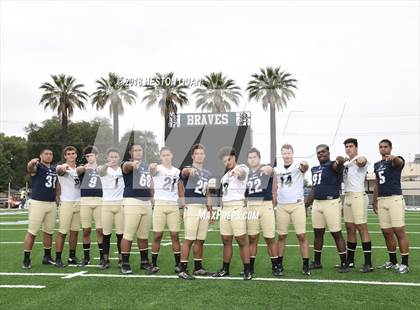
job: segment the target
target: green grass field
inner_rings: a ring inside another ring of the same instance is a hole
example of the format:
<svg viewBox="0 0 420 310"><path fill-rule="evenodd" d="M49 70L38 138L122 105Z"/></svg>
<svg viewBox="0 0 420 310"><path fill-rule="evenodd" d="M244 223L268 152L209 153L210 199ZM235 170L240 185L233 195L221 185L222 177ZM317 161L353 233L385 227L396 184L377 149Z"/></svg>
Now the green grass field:
<svg viewBox="0 0 420 310"><path fill-rule="evenodd" d="M331 235L326 235L323 262L324 269L313 271L310 278L301 275L301 260L295 236L291 231L284 261L285 275L279 279L271 276L271 265L265 246L261 240L256 262L256 278L251 281L244 281L238 276L242 268L237 246L231 266L231 278L227 279L199 278L194 281L180 281L174 273L174 261L169 240L169 235L165 234L158 263L162 271L156 276L146 276L144 271L140 271L138 263L139 259L136 248L132 249L131 264L135 275L127 276L120 275L116 260L111 261L112 266L110 270L102 271L96 268L67 267L62 269L41 264L43 252L42 241L42 234L40 234L31 256L32 268L29 272L21 269L23 241L26 230L27 213L17 212L0 212L0 309L7 309L109 309L150 308L185 309L207 308L276 309L317 309L321 308L352 309L362 308L369 309L419 309L420 301L420 212L407 212L406 218L407 230L410 242L410 274L400 275L392 271L377 270L368 274L360 274L357 268L347 274L338 274L334 266L339 260ZM214 271L222 266L222 248L217 224L212 226L208 235L203 264L209 271ZM369 214L369 225L373 246L373 264L377 266L388 260L377 218L374 214ZM356 256L356 268L363 262L360 240ZM4 285L37 285L43 288L5 288ZM97 248L93 243L91 256L95 265L98 261ZM112 257L117 257L115 242L111 246ZM308 223L309 238L312 245L313 234ZM82 246L78 245L78 257L82 258ZM63 257L67 259L67 248Z"/></svg>

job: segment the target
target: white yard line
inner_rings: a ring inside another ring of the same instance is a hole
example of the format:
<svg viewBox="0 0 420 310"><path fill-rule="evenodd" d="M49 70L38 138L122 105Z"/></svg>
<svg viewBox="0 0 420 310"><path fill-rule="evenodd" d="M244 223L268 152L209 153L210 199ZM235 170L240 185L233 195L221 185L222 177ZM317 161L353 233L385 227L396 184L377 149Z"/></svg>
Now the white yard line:
<svg viewBox="0 0 420 310"><path fill-rule="evenodd" d="M275 278L262 278L256 277L251 281L276 282L284 282L307 283L341 284L366 285L391 286L405 286L420 287L420 283L412 282L393 282L371 281L345 280L323 279L315 279ZM62 278L63 279L68 279L76 277L117 278L129 278L136 279L134 278L163 279L178 279L178 276L174 275L140 275L104 274L90 274L86 271L69 274L58 273L54 274L48 273L49 274L37 273L16 273L0 272L0 275L7 276L42 276L46 275L49 276L54 275ZM243 281L242 277L225 277L221 278L207 277L195 277L200 280L209 280L213 281L222 280L236 280Z"/></svg>
<svg viewBox="0 0 420 310"><path fill-rule="evenodd" d="M0 285L0 288L10 288L14 289L18 288L22 288L39 289L46 288L46 286L42 285Z"/></svg>

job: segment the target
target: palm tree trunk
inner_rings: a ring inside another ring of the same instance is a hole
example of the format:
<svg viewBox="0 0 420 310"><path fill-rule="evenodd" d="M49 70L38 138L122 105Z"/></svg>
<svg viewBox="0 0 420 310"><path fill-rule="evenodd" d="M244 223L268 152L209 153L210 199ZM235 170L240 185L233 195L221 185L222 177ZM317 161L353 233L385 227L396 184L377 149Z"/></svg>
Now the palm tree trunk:
<svg viewBox="0 0 420 310"><path fill-rule="evenodd" d="M118 107L116 102L112 102L112 106L113 122L113 146L116 147L118 146L119 140L119 126L118 111Z"/></svg>
<svg viewBox="0 0 420 310"><path fill-rule="evenodd" d="M164 143L166 146L166 141L169 135L170 131L169 124L168 126L169 120L169 114L167 113L165 113L164 122L165 122L164 127L164 134L165 140L164 138Z"/></svg>
<svg viewBox="0 0 420 310"><path fill-rule="evenodd" d="M275 112L276 112L275 106L274 104L270 104L270 143L271 141L270 148L270 161L273 166L273 168L276 164L276 160L277 156L276 153L277 149L276 140L276 116Z"/></svg>
<svg viewBox="0 0 420 310"><path fill-rule="evenodd" d="M67 113L65 112L63 112L61 116L62 128L62 149L64 149L64 147L68 145L68 120Z"/></svg>

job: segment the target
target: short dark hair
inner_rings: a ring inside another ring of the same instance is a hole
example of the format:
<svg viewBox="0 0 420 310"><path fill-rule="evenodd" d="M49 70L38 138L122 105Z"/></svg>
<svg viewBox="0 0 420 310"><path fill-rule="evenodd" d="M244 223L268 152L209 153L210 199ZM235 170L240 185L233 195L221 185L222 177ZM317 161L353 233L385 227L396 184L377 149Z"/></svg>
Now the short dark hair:
<svg viewBox="0 0 420 310"><path fill-rule="evenodd" d="M281 148L281 152L283 149L288 149L292 151L293 153L294 151L293 146L290 144L283 144Z"/></svg>
<svg viewBox="0 0 420 310"><path fill-rule="evenodd" d="M379 144L383 143L387 143L389 147L393 148L392 147L392 142L388 139L382 139L379 143Z"/></svg>
<svg viewBox="0 0 420 310"><path fill-rule="evenodd" d="M63 154L64 156L67 152L71 151L75 151L73 152L77 153L77 151L76 147L69 145L70 146L66 146L63 150Z"/></svg>
<svg viewBox="0 0 420 310"><path fill-rule="evenodd" d="M256 153L259 158L261 158L261 156L260 151L256 148L254 147L250 149L247 153L247 155L251 154L252 153Z"/></svg>
<svg viewBox="0 0 420 310"><path fill-rule="evenodd" d="M98 151L97 147L93 146L88 146L83 149L83 153L84 157L85 155L93 153L93 154L98 155L99 151Z"/></svg>
<svg viewBox="0 0 420 310"><path fill-rule="evenodd" d="M235 156L236 158L236 152L234 148L226 146L220 149L218 155L218 159L221 160L226 156Z"/></svg>
<svg viewBox="0 0 420 310"><path fill-rule="evenodd" d="M165 146L161 148L159 152L160 155L163 151L165 151L166 150L172 152L170 148L166 146Z"/></svg>
<svg viewBox="0 0 420 310"><path fill-rule="evenodd" d="M356 138L348 138L342 143L345 145L351 143L355 145L355 147L358 147L358 142Z"/></svg>
<svg viewBox="0 0 420 310"><path fill-rule="evenodd" d="M195 150L200 149L201 149L205 152L206 150L204 146L205 145L199 144L194 144L191 148L191 155L193 155L195 151Z"/></svg>
<svg viewBox="0 0 420 310"><path fill-rule="evenodd" d="M119 149L115 148L116 147L112 147L108 149L107 149L106 153L107 157L111 152L114 152L118 154L119 156L120 154Z"/></svg>
<svg viewBox="0 0 420 310"><path fill-rule="evenodd" d="M144 150L143 145L142 145L139 143L133 143L131 144L130 144L129 148L130 152L132 150L135 145L136 147L136 145L141 147L142 149L143 150Z"/></svg>
<svg viewBox="0 0 420 310"><path fill-rule="evenodd" d="M43 147L45 148L42 148L39 154L41 154L48 150L49 151L53 152L52 148L47 147Z"/></svg>
<svg viewBox="0 0 420 310"><path fill-rule="evenodd" d="M318 152L319 148L320 150L325 149L328 151L329 151L329 146L325 144L320 144L316 147L316 151L318 154L319 150Z"/></svg>

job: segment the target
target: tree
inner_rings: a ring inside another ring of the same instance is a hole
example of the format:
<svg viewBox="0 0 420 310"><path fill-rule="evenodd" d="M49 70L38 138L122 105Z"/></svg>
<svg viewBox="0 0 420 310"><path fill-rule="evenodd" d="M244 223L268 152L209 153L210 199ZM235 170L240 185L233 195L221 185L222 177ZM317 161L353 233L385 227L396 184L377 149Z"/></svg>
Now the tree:
<svg viewBox="0 0 420 310"><path fill-rule="evenodd" d="M96 118L91 121L87 121L73 122L69 124L69 135L70 137L69 144L75 146L78 150L78 161L82 162L82 152L83 148L89 145L96 145L102 155L110 145L107 141L112 134L112 129L108 120L103 118ZM39 125L32 123L29 124L25 129L28 138L27 146L28 160L31 158L38 157L41 150L45 147L51 148L54 154L54 163L60 160L62 152L60 137L55 134L60 127L60 120L56 117L51 118L53 119L46 120Z"/></svg>
<svg viewBox="0 0 420 310"><path fill-rule="evenodd" d="M153 132L149 131L144 131L138 130L140 131L130 131L125 133L121 139L120 144L120 150L125 150L124 158L127 159L129 158L129 153L128 155L129 148L133 143L137 143L141 145L144 151L143 156L144 161L149 163L158 162L159 160L159 148L158 144L156 140L156 136Z"/></svg>
<svg viewBox="0 0 420 310"><path fill-rule="evenodd" d="M289 100L295 97L294 91L297 87L296 84L298 80L291 78L291 74L281 70L281 67L272 68L271 66L264 69L260 69L260 72L252 75L247 87L249 98L249 100L261 101L264 110L270 109L270 130L271 150L270 148L271 162L274 166L276 162L276 153L277 149L276 142L276 110L282 110L286 107Z"/></svg>
<svg viewBox="0 0 420 310"><path fill-rule="evenodd" d="M102 78L96 81L97 87L96 92L92 93L92 105L98 110L104 108L107 103L110 103L109 110L113 118L113 145L117 147L119 139L119 121L118 117L124 113L124 103L131 105L136 102L137 94L135 91L131 90L128 83L122 83L122 79L116 73L109 73L108 78Z"/></svg>
<svg viewBox="0 0 420 310"><path fill-rule="evenodd" d="M7 190L8 184L10 182L12 188L24 187L26 180L27 146L26 139L21 137L13 136L7 136L0 132L0 191Z"/></svg>
<svg viewBox="0 0 420 310"><path fill-rule="evenodd" d="M47 82L43 83L40 87L44 92L41 98L40 103L45 109L49 108L56 112L61 120L62 136L61 145L63 146L68 145L68 126L69 118L73 115L75 108L84 109L88 94L81 89L85 86L82 84L76 84L76 80L71 76L66 76L64 73L59 75L51 75L54 83Z"/></svg>
<svg viewBox="0 0 420 310"><path fill-rule="evenodd" d="M165 121L164 130L165 142L170 132L169 122L170 114L172 113L177 114L178 108L182 108L183 106L188 104L188 99L185 91L189 88L180 81L174 78L174 72L169 72L171 73L163 74L157 73L150 84L146 85L145 88L148 93L142 100L147 102L146 108L149 108L157 104Z"/></svg>
<svg viewBox="0 0 420 310"><path fill-rule="evenodd" d="M206 76L202 81L202 87L195 89L193 93L197 98L196 107L201 109L202 111L206 110L215 113L230 111L232 104L239 105L239 96L241 98L240 87L236 85L235 81L224 76L223 76L222 72L216 73L213 72Z"/></svg>

